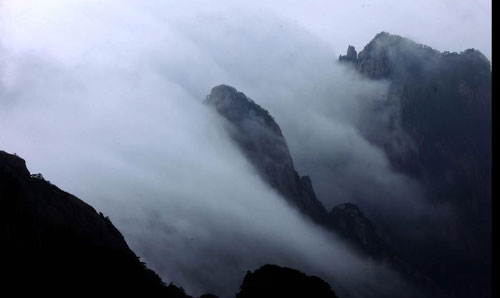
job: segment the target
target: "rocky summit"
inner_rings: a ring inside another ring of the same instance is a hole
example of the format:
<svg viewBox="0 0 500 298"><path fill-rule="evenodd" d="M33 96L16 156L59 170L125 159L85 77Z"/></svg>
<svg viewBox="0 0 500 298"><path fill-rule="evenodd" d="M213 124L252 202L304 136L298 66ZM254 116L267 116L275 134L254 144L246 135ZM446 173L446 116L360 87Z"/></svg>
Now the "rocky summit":
<svg viewBox="0 0 500 298"><path fill-rule="evenodd" d="M306 176L300 176L295 169L286 141L279 126L268 112L244 94L233 87L225 85L221 85L213 88L204 103L214 108L218 114L225 118L231 127L228 131L233 139L240 149L264 180L291 204L318 222L326 222L326 211L316 196L312 187L311 180Z"/></svg>

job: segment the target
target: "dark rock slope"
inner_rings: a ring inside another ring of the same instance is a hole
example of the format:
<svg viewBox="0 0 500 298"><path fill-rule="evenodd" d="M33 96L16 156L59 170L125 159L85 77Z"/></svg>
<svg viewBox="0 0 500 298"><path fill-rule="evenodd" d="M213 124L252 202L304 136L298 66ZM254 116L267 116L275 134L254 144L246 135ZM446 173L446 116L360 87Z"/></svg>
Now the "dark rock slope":
<svg viewBox="0 0 500 298"><path fill-rule="evenodd" d="M109 294L116 296L124 296L133 295L143 297L189 297L184 294L182 289L172 285L166 286L154 272L148 269L130 249L121 234L102 213L98 213L89 205L72 195L61 190L47 181L40 175L30 175L24 160L17 156L0 151L0 229L2 244L0 249L3 259L0 267L2 292L11 292L14 297L34 292L40 295L61 296L71 296L85 293L94 295Z"/></svg>
<svg viewBox="0 0 500 298"><path fill-rule="evenodd" d="M236 298L254 298L258 297L262 298L291 297L307 298L311 297L320 298L337 298L337 296L328 283L315 276L309 276L297 270L289 268L272 265L265 265L253 272L248 271L242 283L240 292L236 296Z"/></svg>
<svg viewBox="0 0 500 298"><path fill-rule="evenodd" d="M300 177L295 169L286 141L282 134L281 129L269 113L242 93L230 86L222 85L213 88L205 100L206 104L215 108L217 112L229 122L229 132L232 138L257 171L266 182L283 196L290 203L316 222L325 223L327 212L316 196L312 187L311 181L308 176Z"/></svg>
<svg viewBox="0 0 500 298"><path fill-rule="evenodd" d="M414 262L422 264L423 269L431 273L457 297L491 297L491 255L492 223L491 212L492 196L491 192L492 182L492 96L491 64L479 51L472 49L459 53L440 52L398 36L382 32L375 37L357 56L353 47L349 47L347 55L339 57L340 61L353 65L355 69L368 78L389 80L390 85L386 100L387 106L396 107L391 123L387 123L388 127L400 128L401 132L386 138L372 138L373 142L385 149L394 168L417 179L424 185L430 202L437 205L444 204L451 206L455 217L442 225L452 227L448 237L435 238L427 243L401 243L401 247ZM403 134L409 138L405 141L395 139Z"/></svg>
<svg viewBox="0 0 500 298"><path fill-rule="evenodd" d="M380 237L372 223L361 211L358 206L351 203L346 203L335 206L329 213L329 221L332 227L337 233L340 236L352 243L357 248L363 251L364 253L377 259L382 259L389 258L394 253L387 243Z"/></svg>

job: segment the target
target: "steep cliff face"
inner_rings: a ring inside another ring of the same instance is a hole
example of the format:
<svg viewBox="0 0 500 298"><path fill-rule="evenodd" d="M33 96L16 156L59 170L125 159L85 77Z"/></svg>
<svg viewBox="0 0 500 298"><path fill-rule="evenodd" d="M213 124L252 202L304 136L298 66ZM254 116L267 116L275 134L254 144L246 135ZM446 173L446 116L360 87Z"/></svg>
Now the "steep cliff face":
<svg viewBox="0 0 500 298"><path fill-rule="evenodd" d="M487 297L491 295L489 287L491 267L491 170L492 154L491 67L489 61L478 51L471 49L458 53L441 52L401 37L382 32L375 37L355 58L352 54L353 50L339 60L351 64L362 74L370 78L389 80L390 85L386 100L394 108L393 127L399 127L408 139L404 152L394 146L394 139L372 139L373 142L384 148L394 168L420 181L425 188L429 201L434 204L450 204L457 216L447 225L454 226L453 237L441 239L424 247L412 244L404 249L415 262L421 264L438 279L459 297L470 295Z"/></svg>
<svg viewBox="0 0 500 298"><path fill-rule="evenodd" d="M301 297L306 298L310 297L323 298L337 298L337 296L328 283L315 276L309 276L297 270L289 268L272 265L265 265L253 272L247 272L242 284L240 292L236 296L236 298L251 298L260 297L264 298L269 297Z"/></svg>
<svg viewBox="0 0 500 298"><path fill-rule="evenodd" d="M47 181L40 175L30 175L24 160L17 156L0 151L0 228L2 240L1 252L4 259L0 268L2 275L2 289L12 291L20 295L33 292L55 296L89 293L124 295L142 295L150 297L189 297L180 289L172 285L166 286L154 272L148 269L130 249L121 234L113 225L109 219L96 211L89 205L72 195L61 190Z"/></svg>
<svg viewBox="0 0 500 298"><path fill-rule="evenodd" d="M229 132L232 138L257 171L266 182L299 210L317 222L324 222L326 218L326 211L315 195L310 179L306 176L300 177L295 169L286 141L282 134L281 129L268 112L250 99L246 95L227 85L221 85L213 88L205 101L207 105L214 107L217 112L227 120L230 127Z"/></svg>

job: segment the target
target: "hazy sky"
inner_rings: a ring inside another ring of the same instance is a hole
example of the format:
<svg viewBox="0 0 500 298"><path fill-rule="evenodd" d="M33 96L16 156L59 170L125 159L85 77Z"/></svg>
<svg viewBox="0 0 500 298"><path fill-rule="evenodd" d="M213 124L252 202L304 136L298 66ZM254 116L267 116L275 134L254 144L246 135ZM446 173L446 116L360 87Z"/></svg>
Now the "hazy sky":
<svg viewBox="0 0 500 298"><path fill-rule="evenodd" d="M491 1L485 0L371 0L331 1L322 0L300 1L296 0L284 1L195 1L149 1L142 6L163 10L165 19L181 18L206 13L244 11L257 14L268 13L279 16L303 26L331 45L337 54L344 52L348 44L352 44L359 50L377 33L384 31L410 38L419 43L423 43L442 51L461 51L467 48L477 48L491 60ZM56 36L47 36L43 33L47 26L55 25L59 19L63 19L69 7L80 6L73 1L47 1L21 0L15 1L1 0L4 38L8 37L26 43L38 43L43 39L49 38L46 42L53 42ZM99 1L85 1L87 6L95 6L97 10L112 6L118 8L126 6L124 1ZM76 34L84 27L97 25L92 23L93 17L88 15L87 23L76 24L74 28Z"/></svg>
<svg viewBox="0 0 500 298"><path fill-rule="evenodd" d="M200 104L213 86L223 83L232 85L270 111L282 128L299 171L312 176L314 185L327 207L350 199L371 210L376 207L363 196L368 193L379 194L377 211L387 216L411 218L427 212L416 182L391 170L384 152L364 139L358 128L365 106L385 92L386 82L368 82L334 62L350 43L360 49L381 30L399 34L441 50L460 51L473 46L491 58L491 5L484 1L359 1L282 1L220 2L208 1L152 1L3 1L0 6L0 149L17 153L27 160L28 168L34 173L40 172L58 186L77 195L111 217L132 247L167 281L174 281L196 294L208 290L233 292L244 271L268 262L290 265L325 277L338 290L365 298L370 285L395 287L397 280L384 270L351 254L340 241L301 217L259 179L251 167L227 138L216 116ZM231 289L222 289L230 278Z"/></svg>

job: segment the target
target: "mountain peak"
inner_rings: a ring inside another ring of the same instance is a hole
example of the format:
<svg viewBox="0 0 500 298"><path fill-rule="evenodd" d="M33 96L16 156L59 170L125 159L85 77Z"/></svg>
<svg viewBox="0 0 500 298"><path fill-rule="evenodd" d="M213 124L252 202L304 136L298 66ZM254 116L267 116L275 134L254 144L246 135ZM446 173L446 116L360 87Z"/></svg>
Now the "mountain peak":
<svg viewBox="0 0 500 298"><path fill-rule="evenodd" d="M229 85L222 84L213 88L204 102L206 104L215 107L218 113L225 117L229 121L237 126L248 125L248 122L256 121L261 123L270 129L276 134L282 137L282 133L280 128L268 111L263 108L248 97L244 93Z"/></svg>
<svg viewBox="0 0 500 298"><path fill-rule="evenodd" d="M213 88L205 100L205 104L214 107L218 114L227 120L232 127L229 131L231 137L239 147L241 151L254 167L260 175L272 188L276 190L289 202L303 212L309 215L315 220L321 222L326 216L326 211L322 205L316 197L309 177L300 177L296 171L285 139L279 126L269 112L257 104L243 93L228 85L220 85Z"/></svg>
<svg viewBox="0 0 500 298"><path fill-rule="evenodd" d="M205 102L209 104L218 104L227 101L232 101L236 102L240 104L248 104L257 105L253 100L249 98L242 92L238 91L235 87L228 85L224 84L220 84L220 85L213 87L209 95L207 95ZM260 106L258 107L263 109Z"/></svg>
<svg viewBox="0 0 500 298"><path fill-rule="evenodd" d="M441 53L428 46L417 43L409 39L396 35L385 32L379 32L359 53L356 59L349 59L354 62L357 70L370 78L379 79L394 77L395 73L399 75L405 73L414 73L418 74L422 73L427 65L433 65L441 57ZM348 54L340 57L347 57L352 54L352 49L348 47ZM338 60L346 60L344 58L340 59Z"/></svg>
<svg viewBox="0 0 500 298"><path fill-rule="evenodd" d="M222 95L229 95L236 94L240 93L244 95L243 93L237 91L237 89L229 85L223 84L219 84L221 85L216 86L211 89L210 95L207 96L207 100L210 98L214 99L218 99L225 98L220 96ZM242 96L242 100L243 99L249 100L246 96Z"/></svg>
<svg viewBox="0 0 500 298"><path fill-rule="evenodd" d="M379 33L374 36L373 40L388 39L394 39L392 40L402 39L402 37L398 35L392 34L385 31L383 31Z"/></svg>
<svg viewBox="0 0 500 298"><path fill-rule="evenodd" d="M385 31L381 31L380 33L376 34L375 38L387 36L391 36L391 34Z"/></svg>

